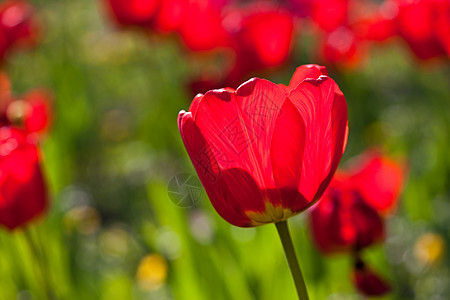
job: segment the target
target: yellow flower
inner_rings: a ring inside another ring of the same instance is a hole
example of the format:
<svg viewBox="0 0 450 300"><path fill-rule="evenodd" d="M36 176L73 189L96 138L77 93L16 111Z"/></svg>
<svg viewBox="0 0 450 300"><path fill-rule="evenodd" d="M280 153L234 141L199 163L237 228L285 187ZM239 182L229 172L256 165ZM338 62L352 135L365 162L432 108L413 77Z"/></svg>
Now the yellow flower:
<svg viewBox="0 0 450 300"><path fill-rule="evenodd" d="M422 263L426 265L434 265L440 261L445 251L445 243L443 238L439 235L435 233L427 233L420 236L416 241L414 248L414 254L417 260Z"/></svg>
<svg viewBox="0 0 450 300"><path fill-rule="evenodd" d="M138 268L136 277L139 287L143 289L143 290L152 291L159 289L165 282L167 277L168 266L166 260L161 255L157 254L149 254L142 259L140 263Z"/></svg>

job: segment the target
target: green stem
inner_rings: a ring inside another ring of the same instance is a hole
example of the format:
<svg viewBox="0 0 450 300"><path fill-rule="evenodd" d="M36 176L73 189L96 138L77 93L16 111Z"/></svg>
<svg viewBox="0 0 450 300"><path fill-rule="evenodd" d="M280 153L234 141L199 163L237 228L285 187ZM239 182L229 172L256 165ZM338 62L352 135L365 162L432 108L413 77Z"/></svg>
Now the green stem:
<svg viewBox="0 0 450 300"><path fill-rule="evenodd" d="M29 249L32 254L33 258L37 263L39 271L39 273L38 277L41 277L46 296L48 300L54 299L53 293L51 287L50 288L49 276L47 275L47 271L44 265L43 260L43 254L39 250L31 235L30 229L26 229L23 231L26 242Z"/></svg>
<svg viewBox="0 0 450 300"><path fill-rule="evenodd" d="M288 226L286 221L276 222L275 224L283 246L284 250L288 263L296 288L299 300L309 300L309 299L306 287L301 271L295 252L289 231Z"/></svg>

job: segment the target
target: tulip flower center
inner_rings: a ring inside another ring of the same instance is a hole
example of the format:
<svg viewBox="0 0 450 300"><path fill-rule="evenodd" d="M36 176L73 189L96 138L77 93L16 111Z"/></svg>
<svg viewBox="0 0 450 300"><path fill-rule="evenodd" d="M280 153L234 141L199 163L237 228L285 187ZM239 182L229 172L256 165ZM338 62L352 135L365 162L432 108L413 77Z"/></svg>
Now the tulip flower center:
<svg viewBox="0 0 450 300"><path fill-rule="evenodd" d="M283 207L280 205L274 206L271 202L267 201L265 203L265 208L263 212L255 211L246 211L245 213L252 222L252 225L257 226L266 224L271 223L283 221L287 220L290 217L294 215L293 211L291 209Z"/></svg>

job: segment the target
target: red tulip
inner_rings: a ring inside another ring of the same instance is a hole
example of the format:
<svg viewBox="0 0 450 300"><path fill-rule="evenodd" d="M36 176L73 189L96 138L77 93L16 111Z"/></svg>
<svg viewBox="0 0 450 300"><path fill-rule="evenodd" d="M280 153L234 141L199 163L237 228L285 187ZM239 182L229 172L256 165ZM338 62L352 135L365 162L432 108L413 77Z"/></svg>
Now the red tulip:
<svg viewBox="0 0 450 300"><path fill-rule="evenodd" d="M313 236L318 246L324 253L351 252L367 247L384 239L384 228L382 215L392 210L395 206L403 181L404 171L401 165L375 151L368 151L358 159L357 166L344 172L338 172L320 202L311 212L311 225Z"/></svg>
<svg viewBox="0 0 450 300"><path fill-rule="evenodd" d="M214 207L225 220L236 226L247 227L282 221L305 210L320 198L330 181L337 167L346 144L347 126L347 108L344 96L335 82L325 74L313 78L295 79L301 83L290 90L263 79L254 78L244 83L237 90L229 89L212 90L203 95L199 95L195 97L188 112L181 111L178 118L178 123L182 138L196 170ZM301 77L306 66L299 68L294 77ZM320 66L315 66L319 70L323 70Z"/></svg>
<svg viewBox="0 0 450 300"><path fill-rule="evenodd" d="M406 171L405 165L383 155L379 152L375 150L371 150L356 158L355 166L347 170L348 182L362 197L367 204L383 215L390 212L395 209L399 195L401 191Z"/></svg>
<svg viewBox="0 0 450 300"><path fill-rule="evenodd" d="M408 44L417 57L424 60L435 58L435 57L448 55L446 42L450 39L444 35L450 31L445 26L450 24L450 6L447 1L435 0L419 0L413 1L397 0L398 6L398 14L396 22L399 33ZM444 25L444 29L439 27Z"/></svg>
<svg viewBox="0 0 450 300"><path fill-rule="evenodd" d="M228 35L223 27L221 20L221 7L211 0L191 0L185 4L183 16L178 30L181 37L186 46L191 50L196 51L203 51L212 50L219 47L224 47L229 45Z"/></svg>
<svg viewBox="0 0 450 300"><path fill-rule="evenodd" d="M11 125L25 130L29 133L44 133L48 128L51 121L51 113L50 104L51 98L48 92L43 90L33 90L24 96L23 99L12 99L11 97L5 98L3 107L0 106L0 115L3 116L1 120L1 126L7 126Z"/></svg>
<svg viewBox="0 0 450 300"><path fill-rule="evenodd" d="M338 27L348 25L349 0L314 0L312 7L312 19L322 30L330 32L334 30Z"/></svg>
<svg viewBox="0 0 450 300"><path fill-rule="evenodd" d="M363 294L367 296L380 296L384 295L392 290L390 284L383 279L377 274L370 269L360 260L358 260L355 265L352 275L352 279L354 283L358 290Z"/></svg>
<svg viewBox="0 0 450 300"><path fill-rule="evenodd" d="M11 101L11 95L10 91L11 85L9 79L7 75L1 72L0 73L0 127L7 125L10 122L7 120L7 116L6 114L7 108Z"/></svg>
<svg viewBox="0 0 450 300"><path fill-rule="evenodd" d="M443 48L446 52L448 57L450 57L450 1L446 1L442 0L438 4L436 9L437 15L435 28L437 37L441 44Z"/></svg>
<svg viewBox="0 0 450 300"><path fill-rule="evenodd" d="M365 24L358 24L364 28L359 27L361 31L357 32L357 36L371 41L376 41L381 42L387 40L395 35L395 28L393 20L391 19L382 18L377 16L370 19L364 20L360 22L365 22ZM356 26L357 25L353 25L354 31Z"/></svg>
<svg viewBox="0 0 450 300"><path fill-rule="evenodd" d="M284 62L287 58L293 41L294 25L292 15L285 11L274 8L270 9L252 12L243 18L239 31L236 35L237 41L237 56L242 52L250 54L244 57L244 59L257 59L262 67L270 67L277 66Z"/></svg>
<svg viewBox="0 0 450 300"><path fill-rule="evenodd" d="M307 0L287 0L288 4L288 7L292 13L293 12L296 16L303 18L307 17L312 15L312 9L315 3L315 1Z"/></svg>
<svg viewBox="0 0 450 300"><path fill-rule="evenodd" d="M362 4L363 6L359 8L362 11L370 11L367 15L360 12L358 13L355 21L351 25L352 30L357 37L365 40L382 42L392 37L397 34L397 31L395 19L398 13L398 5L389 0L377 6L373 5Z"/></svg>
<svg viewBox="0 0 450 300"><path fill-rule="evenodd" d="M3 57L12 47L24 47L33 46L37 41L39 37L39 27L34 17L34 11L32 6L25 1L19 1L3 1L0 5L0 61Z"/></svg>
<svg viewBox="0 0 450 300"><path fill-rule="evenodd" d="M119 25L126 26L145 26L150 25L153 21L155 15L159 6L162 1L160 0L103 0L107 9L109 13L116 21Z"/></svg>
<svg viewBox="0 0 450 300"><path fill-rule="evenodd" d="M39 164L39 156L38 151L32 137L23 131L3 126L0 130L0 223L11 230L25 225L43 213L47 206L47 196L44 181Z"/></svg>
<svg viewBox="0 0 450 300"><path fill-rule="evenodd" d="M241 9L237 9L228 14L224 19L223 23L233 40L232 47L235 53L235 60L233 69L227 77L226 84L235 87L241 82L241 80L253 72L259 70L279 66L285 62L289 56L294 37L294 23L293 16L288 12L274 6L264 5L257 3L252 6Z"/></svg>
<svg viewBox="0 0 450 300"><path fill-rule="evenodd" d="M155 26L159 31L166 32L170 32L178 29L183 19L183 16L187 6L187 0L165 0L161 1L161 5L157 14L155 22Z"/></svg>
<svg viewBox="0 0 450 300"><path fill-rule="evenodd" d="M310 65L303 65L297 68L288 86L286 86L282 84L279 85L285 88L288 93L292 90L294 89L307 78L318 78L322 75L324 75L328 76L328 72L326 68L326 67L313 64L308 64Z"/></svg>
<svg viewBox="0 0 450 300"><path fill-rule="evenodd" d="M350 67L353 67L360 63L362 56L364 56L365 45L363 41L355 36L354 32L349 28L341 26L330 33L326 34L320 45L319 51L319 55L321 55L321 59L328 63L342 65Z"/></svg>
<svg viewBox="0 0 450 300"><path fill-rule="evenodd" d="M340 187L341 184L346 185L335 178L318 205L311 211L311 226L313 237L319 249L324 253L349 253L367 247L384 239L384 226L381 218L377 211L366 203L358 192L352 189Z"/></svg>
<svg viewBox="0 0 450 300"><path fill-rule="evenodd" d="M25 95L24 100L29 104L30 108L28 115L25 116L25 120L24 124L27 131L40 133L44 132L48 129L51 122L52 115L51 117L50 101L51 97L47 91L41 90L35 90Z"/></svg>

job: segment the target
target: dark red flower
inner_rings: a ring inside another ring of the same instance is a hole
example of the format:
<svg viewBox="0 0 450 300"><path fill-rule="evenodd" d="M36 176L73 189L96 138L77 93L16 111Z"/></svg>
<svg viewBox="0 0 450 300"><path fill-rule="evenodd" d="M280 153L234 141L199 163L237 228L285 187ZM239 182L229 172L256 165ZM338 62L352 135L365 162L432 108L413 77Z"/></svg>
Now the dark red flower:
<svg viewBox="0 0 450 300"><path fill-rule="evenodd" d="M287 0L288 7L291 12L297 16L303 18L308 17L312 15L312 8L315 3L314 2L316 1L306 0Z"/></svg>
<svg viewBox="0 0 450 300"><path fill-rule="evenodd" d="M324 253L350 253L384 240L384 225L380 216L377 211L366 203L358 192L350 188L343 188L339 185L346 183L334 179L318 205L311 211L311 227L313 236L318 247Z"/></svg>
<svg viewBox="0 0 450 300"><path fill-rule="evenodd" d="M320 72L324 68L308 66L299 68L294 77L299 84L292 89L287 89L263 79L254 78L244 83L237 90L229 89L213 90L195 97L188 112L181 111L177 120L183 141L199 176L214 207L223 218L234 225L243 227L254 226L285 220L291 216L302 212L320 198L330 181L339 162L346 143L347 129L347 108L344 96L334 81ZM308 74L303 68L317 68L319 77L299 78Z"/></svg>
<svg viewBox="0 0 450 300"><path fill-rule="evenodd" d="M126 26L147 26L151 24L160 5L164 1L158 0L103 0L106 8L111 16L119 25Z"/></svg>
<svg viewBox="0 0 450 300"><path fill-rule="evenodd" d="M47 204L47 195L44 181L39 164L39 154L33 138L25 132L20 130L8 127L2 127L0 130L0 223L11 230L26 224L40 215L46 210Z"/></svg>
<svg viewBox="0 0 450 300"><path fill-rule="evenodd" d="M358 259L355 264L355 266L352 275L352 279L354 283L358 290L363 294L367 296L380 296L384 295L392 290L391 285L377 274L365 265L362 261Z"/></svg>
<svg viewBox="0 0 450 300"><path fill-rule="evenodd" d="M40 32L39 26L35 19L33 7L28 2L19 0L17 1L3 1L0 5L0 60L3 60L4 55L13 48L22 48L35 45L39 38Z"/></svg>
<svg viewBox="0 0 450 300"><path fill-rule="evenodd" d="M369 151L358 158L356 166L344 172L338 172L319 203L311 212L311 228L313 237L317 245L324 253L353 252L369 246L384 239L384 228L382 214L389 212L394 208L403 182L404 171L401 165L375 151Z"/></svg>

